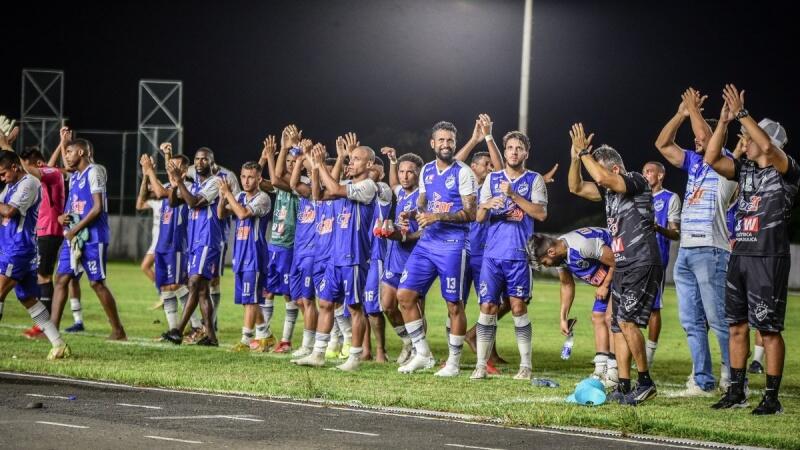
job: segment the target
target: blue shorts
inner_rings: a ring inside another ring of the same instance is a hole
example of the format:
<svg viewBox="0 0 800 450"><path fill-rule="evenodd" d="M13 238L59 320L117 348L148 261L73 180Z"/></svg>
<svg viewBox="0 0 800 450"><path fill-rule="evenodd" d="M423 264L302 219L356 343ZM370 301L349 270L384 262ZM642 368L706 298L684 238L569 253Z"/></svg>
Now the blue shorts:
<svg viewBox="0 0 800 450"><path fill-rule="evenodd" d="M319 291L319 287L322 282L324 278L326 268L329 264L330 258L326 258L319 260L315 259L313 265L312 283L315 289L315 294L318 298Z"/></svg>
<svg viewBox="0 0 800 450"><path fill-rule="evenodd" d="M364 310L366 314L373 315L379 315L383 313L380 301L381 293L380 285L384 270L383 269L383 261L379 259L374 259L370 261L364 293Z"/></svg>
<svg viewBox="0 0 800 450"><path fill-rule="evenodd" d="M532 272L526 260L502 260L488 257L484 257L480 277L479 304L490 303L500 305L503 297L513 297L522 299L528 302L530 298Z"/></svg>
<svg viewBox="0 0 800 450"><path fill-rule="evenodd" d="M410 255L400 280L398 288L411 290L416 292L421 296L425 296L436 277L439 277L442 297L447 301L454 303L466 299L466 279L465 275L469 253L462 243L458 245L443 245L435 250L430 250L423 246L418 244Z"/></svg>
<svg viewBox="0 0 800 450"><path fill-rule="evenodd" d="M265 275L258 272L250 271L244 272L235 272L235 280L234 303L238 305L259 304L263 304L264 300L260 293L262 292Z"/></svg>
<svg viewBox="0 0 800 450"><path fill-rule="evenodd" d="M106 266L107 244L103 243L85 243L82 252L79 262L79 267L74 268L70 267L70 246L68 241L64 240L59 253L59 260L57 272L60 275L68 274L74 277L80 276L81 272L86 271L89 281L99 281L106 279Z"/></svg>
<svg viewBox="0 0 800 450"><path fill-rule="evenodd" d="M11 258L7 261L4 257L0 264L0 273L16 282L14 289L18 300L23 301L32 298L38 298L40 294L37 275L38 271L37 257L31 258Z"/></svg>
<svg viewBox="0 0 800 450"><path fill-rule="evenodd" d="M381 282L395 289L397 289L399 285L401 275L400 273L392 272L388 270L385 270L381 279Z"/></svg>
<svg viewBox="0 0 800 450"><path fill-rule="evenodd" d="M335 303L340 303L344 302L347 305L356 305L364 303L361 297L364 290L365 283L368 270L368 264L360 264L362 265L344 266L338 266L330 265L326 266L325 274L318 288L318 298L327 301Z"/></svg>
<svg viewBox="0 0 800 450"><path fill-rule="evenodd" d="M480 275L482 267L483 255L470 255L469 262L466 273L466 296L469 297L471 288L473 285L476 292L476 296L478 296L480 281ZM466 303L466 299L465 297L465 305Z"/></svg>
<svg viewBox="0 0 800 450"><path fill-rule="evenodd" d="M293 258L289 279L290 283L290 295L293 300L308 299L315 299L314 268L314 256L307 256L299 258Z"/></svg>
<svg viewBox="0 0 800 450"><path fill-rule="evenodd" d="M184 254L180 252L165 252L157 251L154 253L155 263L155 284L157 288L169 285L180 284L186 284L187 265Z"/></svg>
<svg viewBox="0 0 800 450"><path fill-rule="evenodd" d="M292 266L293 252L291 248L269 245L268 249L269 259L267 266L267 273L266 288L269 293L280 295L291 295L290 282L290 275Z"/></svg>
<svg viewBox="0 0 800 450"><path fill-rule="evenodd" d="M207 246L199 246L194 248L189 253L188 274L190 278L197 275L209 280L219 276L220 263L221 259L221 247Z"/></svg>
<svg viewBox="0 0 800 450"><path fill-rule="evenodd" d="M608 298L602 299L600 299L596 298L593 305L592 312L606 313L608 306Z"/></svg>

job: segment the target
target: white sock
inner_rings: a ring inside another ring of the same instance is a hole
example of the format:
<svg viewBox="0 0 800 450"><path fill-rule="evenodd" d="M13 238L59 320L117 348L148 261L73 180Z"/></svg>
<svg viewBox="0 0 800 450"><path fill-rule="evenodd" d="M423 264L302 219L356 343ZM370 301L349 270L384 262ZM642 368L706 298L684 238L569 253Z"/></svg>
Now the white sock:
<svg viewBox="0 0 800 450"><path fill-rule="evenodd" d="M418 355L423 356L430 356L430 349L428 343L427 344L422 318L405 324L405 327L410 337Z"/></svg>
<svg viewBox="0 0 800 450"><path fill-rule="evenodd" d="M315 334L315 330L308 330L304 329L303 334L302 347L308 349L312 349L314 345Z"/></svg>
<svg viewBox="0 0 800 450"><path fill-rule="evenodd" d="M352 325L351 318L344 315L344 307L335 309L335 318L338 325L339 329L342 334L343 338L343 344L350 345L352 341Z"/></svg>
<svg viewBox="0 0 800 450"><path fill-rule="evenodd" d="M209 295L212 301L213 308L212 313L211 323L213 324L216 329L217 326L217 312L219 308L220 304L220 286L209 286Z"/></svg>
<svg viewBox="0 0 800 450"><path fill-rule="evenodd" d="M532 328L527 313L519 316L513 316L515 327L515 333L520 355L520 367L524 367L531 368Z"/></svg>
<svg viewBox="0 0 800 450"><path fill-rule="evenodd" d="M41 302L37 301L34 305L27 309L30 316L34 322L44 333L53 346L63 345L65 343L61 338L58 330L50 319L49 313L44 305Z"/></svg>
<svg viewBox="0 0 800 450"><path fill-rule="evenodd" d="M175 295L175 291L162 291L161 297L163 301L163 307L168 325L168 329L172 330L178 327L178 301Z"/></svg>
<svg viewBox="0 0 800 450"><path fill-rule="evenodd" d="M646 356L648 367L648 371L652 366L653 362L658 343L648 339L646 343Z"/></svg>
<svg viewBox="0 0 800 450"><path fill-rule="evenodd" d="M595 369L594 374L602 374L606 372L606 370L608 359L608 354L598 353L595 356L593 361L595 365Z"/></svg>
<svg viewBox="0 0 800 450"><path fill-rule="evenodd" d="M449 342L449 338L451 331L451 320L449 316L446 319L446 335L444 335L448 338L448 342Z"/></svg>
<svg viewBox="0 0 800 450"><path fill-rule="evenodd" d="M267 328L267 338L271 333L270 327L271 325L271 320L274 310L274 299L265 299L264 304L260 306L261 313Z"/></svg>
<svg viewBox="0 0 800 450"><path fill-rule="evenodd" d="M70 298L71 312L72 310L73 318L75 323L83 323L82 310L81 303L79 298Z"/></svg>
<svg viewBox="0 0 800 450"><path fill-rule="evenodd" d="M476 359L477 357L476 367L480 367L485 368L489 358L495 338L497 326L497 315L480 313L476 328Z"/></svg>
<svg viewBox="0 0 800 450"><path fill-rule="evenodd" d="M360 357L363 351L363 347L352 347L350 348L349 357L351 359L360 359Z"/></svg>
<svg viewBox="0 0 800 450"><path fill-rule="evenodd" d="M465 336L463 335L459 336L450 334L449 341L449 352L448 359L446 365L458 368L460 365L460 359L462 352Z"/></svg>
<svg viewBox="0 0 800 450"><path fill-rule="evenodd" d="M332 328L330 334L331 338L330 342L335 343L339 343L343 340L343 336L339 328L338 321L334 319Z"/></svg>
<svg viewBox="0 0 800 450"><path fill-rule="evenodd" d="M617 360L609 355L607 362L607 369L617 369Z"/></svg>
<svg viewBox="0 0 800 450"><path fill-rule="evenodd" d="M406 326L398 326L393 328L405 346L406 345L411 344L411 339L405 327Z"/></svg>
<svg viewBox="0 0 800 450"><path fill-rule="evenodd" d="M763 367L763 363L765 351L764 347L762 346L755 345L754 348L753 361L758 361Z"/></svg>
<svg viewBox="0 0 800 450"><path fill-rule="evenodd" d="M286 306L284 325L283 329L282 340L287 342L291 341L295 325L299 312L298 307L296 303L290 301L285 304Z"/></svg>
<svg viewBox="0 0 800 450"><path fill-rule="evenodd" d="M331 337L329 333L322 333L317 331L315 335L315 340L313 349L313 353L320 354L324 355Z"/></svg>
<svg viewBox="0 0 800 450"><path fill-rule="evenodd" d="M242 334L241 343L247 345L249 345L252 341L254 337L254 330L250 328L243 327L242 330Z"/></svg>
<svg viewBox="0 0 800 450"><path fill-rule="evenodd" d="M261 339L265 339L269 337L268 332L268 327L264 324L258 324L260 325L256 325L255 337L257 340Z"/></svg>

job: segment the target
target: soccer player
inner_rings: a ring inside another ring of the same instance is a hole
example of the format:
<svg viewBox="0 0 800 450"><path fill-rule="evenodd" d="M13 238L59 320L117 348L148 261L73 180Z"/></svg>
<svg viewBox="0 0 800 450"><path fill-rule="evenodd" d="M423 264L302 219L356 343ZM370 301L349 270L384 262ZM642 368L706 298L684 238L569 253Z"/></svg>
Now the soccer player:
<svg viewBox="0 0 800 450"><path fill-rule="evenodd" d="M171 175L169 182L161 184L157 177L152 160L149 155L142 155L140 160L143 176L148 179L154 195L160 204L157 209L159 220L154 249L154 283L159 290L169 330L178 328L178 302L185 306L188 297L186 263L188 208L183 204L177 203L177 184L186 182ZM183 155L173 155L171 143L162 143L160 147L164 153L167 166L175 166L181 171L185 171L189 164L188 158Z"/></svg>
<svg viewBox="0 0 800 450"><path fill-rule="evenodd" d="M486 236L486 247L481 269L479 291L480 314L477 323L477 365L470 379L486 379L489 355L495 339L497 324L497 313L503 297L509 297L520 358L520 369L513 379L529 381L532 375L531 354L532 331L526 305L530 301L532 285L531 270L527 261L526 245L528 237L534 232L534 220L542 221L547 218L547 194L545 184L541 175L525 168L530 149L530 140L524 133L513 131L506 134L503 139L505 162L504 170L490 173L482 186L476 221L489 223Z"/></svg>
<svg viewBox="0 0 800 450"><path fill-rule="evenodd" d="M71 350L61 338L57 328L50 319L50 314L44 305L38 300L36 235L37 211L40 201L40 182L33 176L25 172L19 158L10 148L4 135L0 145L0 180L6 185L0 194L0 216L3 220L0 224L0 310L1 319L5 300L9 292L14 289L17 297L26 309L36 325L42 330L52 344L47 360L70 357Z"/></svg>
<svg viewBox="0 0 800 450"><path fill-rule="evenodd" d="M395 148L385 147L380 150L389 160L389 176L390 186L396 199L395 212L395 230L388 238L387 248L381 289L381 306L386 317L402 342L402 347L396 361L402 367L412 356L413 347L411 338L406 330L402 315L398 309L397 290L401 274L405 268L407 260L420 236L420 232L416 220L410 219L405 220L401 217L403 213L408 213L417 208L417 198L419 194L419 175L424 163L421 157L413 153L406 153L397 158ZM424 306L424 297L419 304Z"/></svg>
<svg viewBox="0 0 800 450"><path fill-rule="evenodd" d="M595 287L595 300L592 310L592 322L594 331L596 355L594 359L595 369L592 376L602 381L606 387L614 388L618 382L617 366L613 350L613 341L609 339L610 313L608 306L610 290L615 264L615 258L611 246L611 236L606 228L584 227L555 238L536 233L528 240L527 248L529 259L533 266L558 267L561 303L560 314L560 330L565 337L570 332L568 320L575 293L574 276Z"/></svg>
<svg viewBox="0 0 800 450"><path fill-rule="evenodd" d="M219 186L220 198L217 208L217 214L221 221L231 214L235 216L234 227L233 270L235 278L234 303L245 307L241 341L232 348L234 352L249 351L252 339L266 339L266 327L258 305L264 302L261 294L266 273L267 245L265 241L271 204L269 196L259 189L262 169L256 162L247 162L242 165L240 178L243 191L235 196L223 178L217 180Z"/></svg>
<svg viewBox="0 0 800 450"><path fill-rule="evenodd" d="M725 319L725 277L730 248L725 221L726 210L735 191L736 183L728 181L702 160L711 135L711 128L700 111L705 98L690 87L683 95L677 112L664 127L655 143L657 149L670 164L685 171L688 175L681 213L680 245L674 267L674 279L678 302L679 319L686 335L693 366L692 374L687 381L684 396L709 396L716 385L708 341L709 327L713 330L718 342L721 358L721 373L719 385L724 390L730 382L728 348L729 332ZM694 136L694 150L685 150L674 142L678 130L688 117Z"/></svg>
<svg viewBox="0 0 800 450"><path fill-rule="evenodd" d="M731 84L725 86L723 93L724 102L718 123L709 143L704 159L717 173L731 180L737 180L739 188L735 246L728 265L726 299L726 318L730 328L731 385L724 397L714 405L714 409L747 407L745 387L745 369L749 348L749 326L760 332L766 354L766 387L761 403L751 412L756 415L768 415L781 413L783 409L778 398L785 355L785 345L782 334L786 309L788 278L791 265L789 247L789 222L794 199L800 187L800 168L796 160L782 151L788 136L780 124L766 118L757 123L744 106L744 93ZM746 140L746 159L736 160L722 156L722 147L729 123L734 119L740 122Z"/></svg>
<svg viewBox="0 0 800 450"><path fill-rule="evenodd" d="M143 176L141 182L135 205L137 211L152 210L151 244L141 262L140 267L142 271L151 282L155 282L154 264L155 262L155 248L158 241L158 235L160 228L160 213L162 204L162 200L157 197L154 192L155 187L150 187L148 176ZM163 305L163 298L157 302L153 309L157 308ZM148 157L148 162L155 168L155 161ZM140 164L145 163L142 157Z"/></svg>
<svg viewBox="0 0 800 450"><path fill-rule="evenodd" d="M369 147L360 145L350 152L348 168L349 182L342 184L328 172L322 152L314 154L314 168L319 170L320 179L329 195L338 199L333 206L335 218L331 259L332 264L327 266L324 277L318 287L319 313L314 351L304 358L292 360L295 364L320 367L325 364L325 354L331 331L335 304L344 302L350 312L352 320L352 344L347 361L336 367L344 371L358 370L360 362L365 325L362 294L364 289L370 256L369 237L373 215L374 198L377 194L377 185L367 174L374 163L375 152Z"/></svg>
<svg viewBox="0 0 800 450"><path fill-rule="evenodd" d="M426 339L418 298L426 294L438 274L441 285L441 293L447 304L451 327L451 333L448 340L450 354L444 367L434 375L449 377L458 375L460 359L466 332L466 317L464 307L466 289L464 276L469 255L468 241L469 223L475 219L476 201L476 178L467 164L454 160L457 130L453 123L439 122L432 127L430 144L436 155L435 161L427 163L421 171L417 209L404 214L409 218L415 218L423 233L408 259L399 283L397 297L406 328L417 354L397 370L402 373L410 373L423 369L431 368L435 363Z"/></svg>
<svg viewBox="0 0 800 450"><path fill-rule="evenodd" d="M58 221L64 226L68 227L59 255L58 276L53 298L53 320L57 328L60 322L70 281L79 277L81 268L86 272L91 285L104 309L112 329L108 340L127 340L126 335L119 317L114 297L105 282L107 245L110 238L107 212L106 183L105 171L92 163L93 150L90 142L84 139L75 139L66 144L63 155L66 169L72 171L64 214L58 217Z"/></svg>
<svg viewBox="0 0 800 450"><path fill-rule="evenodd" d="M656 386L650 376L647 363L644 339L639 329L647 326L653 302L658 292L663 272L654 226L654 218L651 191L645 178L639 173L626 171L622 158L613 148L604 145L592 152L591 147L592 134L586 136L582 124L573 124L570 134L572 141L572 158L569 175L570 192L593 201L602 201L601 188L604 192L608 228L612 236L612 249L615 254L616 267L612 282L612 310L611 327L614 335L619 374L619 384L609 398L624 404L637 405L656 395ZM637 388L631 389L630 379L631 355L635 360L639 376ZM581 176L582 164L596 182L584 182Z"/></svg>
<svg viewBox="0 0 800 450"><path fill-rule="evenodd" d="M189 297L178 326L162 334L163 338L177 345L183 342L183 332L199 302L206 334L194 343L198 346L219 346L213 321L213 312L214 306L209 291L209 281L219 274L220 256L223 246L223 234L222 225L216 213L219 194L218 177L211 172L215 154L209 149L201 146L195 153L194 162L196 177L188 187L184 182L187 173L179 167L173 164L168 167L168 174L178 183L172 188L177 191L173 205L185 203L189 209L189 217L187 231L189 288Z"/></svg>
<svg viewBox="0 0 800 450"><path fill-rule="evenodd" d="M681 203L677 194L663 188L663 182L665 175L665 167L660 162L652 161L646 163L643 167L642 174L648 182L652 193L656 235L662 262L662 267L666 271L670 257L670 241L680 241L680 217ZM661 313L664 290L664 284L666 276L665 272L658 294L653 305L648 326L648 339L646 343L646 351L648 363L648 367L652 367L661 329Z"/></svg>

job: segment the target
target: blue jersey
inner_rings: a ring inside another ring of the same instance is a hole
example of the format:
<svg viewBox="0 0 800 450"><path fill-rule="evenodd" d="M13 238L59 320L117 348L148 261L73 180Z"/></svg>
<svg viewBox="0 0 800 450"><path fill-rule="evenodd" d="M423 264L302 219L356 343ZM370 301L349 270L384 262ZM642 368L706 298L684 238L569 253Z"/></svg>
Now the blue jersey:
<svg viewBox="0 0 800 450"><path fill-rule="evenodd" d="M468 165L460 161L456 161L446 168L440 171L435 160L422 167L418 192L426 198L426 211L432 213L454 213L463 210L462 196L476 195L476 184L474 174ZM444 243L467 245L469 229L469 223L435 222L424 229L418 244L435 250Z"/></svg>
<svg viewBox="0 0 800 450"><path fill-rule="evenodd" d="M252 215L244 220L234 216L235 234L233 249L233 269L235 273L250 272L265 273L267 265L267 243L265 238L268 227L270 207L270 197L259 189L252 198L248 199L246 192L240 192L236 198L238 203L251 211Z"/></svg>
<svg viewBox="0 0 800 450"><path fill-rule="evenodd" d="M315 256L316 210L316 202L310 198L303 197L298 195L297 211L294 240L294 259L298 258L311 257Z"/></svg>
<svg viewBox="0 0 800 450"><path fill-rule="evenodd" d="M611 247L612 239L608 229L592 227L587 227L570 232L558 238L565 241L568 249L562 267L589 284L595 286L602 284L609 270L608 266L600 261L603 246Z"/></svg>
<svg viewBox="0 0 800 450"><path fill-rule="evenodd" d="M77 214L82 221L94 206L94 199L93 194L100 194L102 203L101 214L86 227L89 235L87 243L108 243L110 238L110 231L108 221L107 207L106 182L105 173L92 163L81 172L75 172L71 174L69 184L69 192L65 206L65 212Z"/></svg>
<svg viewBox="0 0 800 450"><path fill-rule="evenodd" d="M681 207L679 197L674 193L663 188L661 191L652 194L653 200L654 217L657 224L663 228L668 229L668 222L676 223L680 223L680 211ZM671 241L666 237L660 233L656 233L656 237L660 252L663 268L666 269L668 265L670 252Z"/></svg>
<svg viewBox="0 0 800 450"><path fill-rule="evenodd" d="M181 204L174 207L170 206L168 197L161 200L158 238L156 246L156 251L161 252L180 252L182 253L186 251L188 211L186 204ZM169 184L165 183L163 188L169 188ZM191 185L187 182L187 189Z"/></svg>
<svg viewBox="0 0 800 450"><path fill-rule="evenodd" d="M390 239L387 246L387 254L385 267L388 272L401 273L405 267L406 262L414 247L417 242L401 242ZM410 212L416 210L417 206L417 201L419 194L419 189L414 189L410 194L400 186L395 190L395 195L397 199L395 210L395 222L399 221L401 212ZM407 233L414 233L419 229L416 220L409 220Z"/></svg>
<svg viewBox="0 0 800 450"><path fill-rule="evenodd" d="M486 248L484 256L500 260L508 260L523 261L527 260L526 245L528 237L534 233L534 219L523 211L518 205L509 198L505 198L505 202L502 208L488 211L488 225L486 239ZM481 190L480 203L484 202L494 197L504 197L500 189L501 182L506 182L510 184L513 191L522 198L536 204L547 205L546 189L542 178L538 173L527 170L513 181L509 178L505 171L492 172L487 177Z"/></svg>
<svg viewBox="0 0 800 450"><path fill-rule="evenodd" d="M480 222L475 221L469 223L469 231L470 253L470 258L482 258L483 256L486 245L487 232L489 223L488 221Z"/></svg>
<svg viewBox="0 0 800 450"><path fill-rule="evenodd" d="M373 202L373 220L372 218L373 228L377 226L378 220L382 226L384 220L388 218L391 209L392 195L391 188L383 182L377 183L378 188L378 192ZM371 245L371 254L370 259L374 261L379 260L384 262L387 251L387 239L377 237L371 231L370 235Z"/></svg>
<svg viewBox="0 0 800 450"><path fill-rule="evenodd" d="M322 261L327 260L330 256L332 248L333 227L335 219L334 210L334 200L316 201L315 226L315 248L314 255L316 261Z"/></svg>
<svg viewBox="0 0 800 450"><path fill-rule="evenodd" d="M32 259L36 257L37 249L36 223L38 218L38 210L41 200L40 189L41 185L38 179L28 173L12 185L6 185L0 196L0 202L16 208L18 212L15 216L2 219L0 226L0 253L5 258L19 258Z"/></svg>
<svg viewBox="0 0 800 450"><path fill-rule="evenodd" d="M359 265L368 262L371 253L370 238L372 232L371 221L373 217L374 204L373 200L377 193L377 185L368 178L357 183L347 183L347 197L336 200L333 206L336 219L334 229L331 255L335 266L346 266Z"/></svg>
<svg viewBox="0 0 800 450"><path fill-rule="evenodd" d="M195 179L191 186L190 193L195 196L202 196L206 201L206 206L191 209L189 213L188 230L188 242L190 250L197 247L208 246L221 249L224 237L223 235L222 222L218 217L216 213L219 200L218 176L210 176L201 182Z"/></svg>

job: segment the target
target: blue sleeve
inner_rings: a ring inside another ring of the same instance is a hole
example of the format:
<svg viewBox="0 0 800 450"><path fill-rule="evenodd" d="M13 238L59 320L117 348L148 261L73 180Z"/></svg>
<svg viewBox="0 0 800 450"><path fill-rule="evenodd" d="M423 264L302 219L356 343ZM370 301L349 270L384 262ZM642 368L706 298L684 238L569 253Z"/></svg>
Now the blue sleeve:
<svg viewBox="0 0 800 450"><path fill-rule="evenodd" d="M692 151L683 150L684 154L684 158L683 163L681 169L688 172L689 168L695 163L700 156L696 153Z"/></svg>

